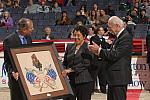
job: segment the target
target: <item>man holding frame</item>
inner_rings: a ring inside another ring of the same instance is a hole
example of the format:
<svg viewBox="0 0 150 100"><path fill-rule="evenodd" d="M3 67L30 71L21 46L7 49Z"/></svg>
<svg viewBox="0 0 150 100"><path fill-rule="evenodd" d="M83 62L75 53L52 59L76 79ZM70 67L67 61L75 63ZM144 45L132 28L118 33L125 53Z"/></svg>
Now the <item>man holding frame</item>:
<svg viewBox="0 0 150 100"><path fill-rule="evenodd" d="M32 40L30 35L34 28L33 29L33 24L32 20L25 18L21 18L18 22L18 26L16 32L15 32L11 34L7 37L5 38L3 43L4 49L4 62L6 69L6 70L8 74L9 83L8 83L10 90L11 100L27 100L26 96L24 95L22 94L24 94L21 90L21 86L19 85L20 77L19 79L19 74L17 70L13 65L11 62L10 48L13 48L18 47L24 45L28 45L32 44Z"/></svg>

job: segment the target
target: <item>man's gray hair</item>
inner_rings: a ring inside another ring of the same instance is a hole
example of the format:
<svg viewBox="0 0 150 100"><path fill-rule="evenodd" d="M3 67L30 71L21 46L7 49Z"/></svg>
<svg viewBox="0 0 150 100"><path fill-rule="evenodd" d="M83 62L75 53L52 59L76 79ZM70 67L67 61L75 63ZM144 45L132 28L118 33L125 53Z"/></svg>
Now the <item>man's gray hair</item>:
<svg viewBox="0 0 150 100"><path fill-rule="evenodd" d="M123 19L122 21L119 17L115 16L112 16L111 19L110 17L108 21L110 21L113 25L117 25L116 24L120 25L120 27L124 27L124 24Z"/></svg>

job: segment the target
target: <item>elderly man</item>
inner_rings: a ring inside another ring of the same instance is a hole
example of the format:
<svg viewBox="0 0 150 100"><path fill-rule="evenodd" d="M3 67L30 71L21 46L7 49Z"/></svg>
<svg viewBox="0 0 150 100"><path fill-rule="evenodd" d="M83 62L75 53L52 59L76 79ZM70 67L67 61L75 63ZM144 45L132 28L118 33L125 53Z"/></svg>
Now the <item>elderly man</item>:
<svg viewBox="0 0 150 100"><path fill-rule="evenodd" d="M124 27L123 21L118 17L116 16L112 16L108 21L108 28L111 33L116 36L116 37L110 48L110 50L104 49L100 46L93 42L93 45L89 45L89 50L100 57L102 59L103 59L108 62L108 64L105 69L106 69L106 79L108 83L108 89L107 100L126 100L127 85L130 83L132 83L131 66L131 56L133 44L132 43L132 35L128 33L128 32Z"/></svg>
<svg viewBox="0 0 150 100"><path fill-rule="evenodd" d="M9 86L10 90L11 100L27 100L26 96L24 96L21 90L21 88L19 84L20 79L19 76L18 72L15 67L14 69L12 66L13 66L11 62L10 52L10 48L18 47L22 45L28 45L32 43L32 38L31 40L30 34L33 30L34 29L33 26L33 22L29 19L23 18L19 20L18 25L18 30L15 30L17 31L11 34L7 37L4 40L4 62L6 69L6 70L8 74L9 82Z"/></svg>

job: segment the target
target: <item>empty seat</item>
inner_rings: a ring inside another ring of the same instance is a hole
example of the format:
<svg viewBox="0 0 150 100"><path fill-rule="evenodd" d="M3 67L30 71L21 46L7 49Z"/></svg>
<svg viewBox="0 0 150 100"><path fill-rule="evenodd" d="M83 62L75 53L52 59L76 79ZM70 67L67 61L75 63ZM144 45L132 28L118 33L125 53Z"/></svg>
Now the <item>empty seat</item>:
<svg viewBox="0 0 150 100"><path fill-rule="evenodd" d="M137 24L134 31L134 37L137 38L146 38L146 35L148 31L148 24Z"/></svg>
<svg viewBox="0 0 150 100"><path fill-rule="evenodd" d="M127 12L125 11L115 11L115 15L119 17L125 17L127 14Z"/></svg>
<svg viewBox="0 0 150 100"><path fill-rule="evenodd" d="M57 32L52 32L52 36L53 35L55 39L61 39L62 37L61 38L61 33Z"/></svg>
<svg viewBox="0 0 150 100"><path fill-rule="evenodd" d="M2 27L0 27L0 40L4 40L4 39L8 34L7 29Z"/></svg>

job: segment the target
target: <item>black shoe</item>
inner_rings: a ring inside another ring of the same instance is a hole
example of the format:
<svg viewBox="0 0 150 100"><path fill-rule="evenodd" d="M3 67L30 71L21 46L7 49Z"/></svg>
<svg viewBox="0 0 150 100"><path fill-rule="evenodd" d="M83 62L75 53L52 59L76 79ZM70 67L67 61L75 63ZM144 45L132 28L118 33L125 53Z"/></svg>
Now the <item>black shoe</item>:
<svg viewBox="0 0 150 100"><path fill-rule="evenodd" d="M104 85L100 86L100 89L101 93L106 94L107 93L106 88L106 86L102 86Z"/></svg>
<svg viewBox="0 0 150 100"><path fill-rule="evenodd" d="M101 90L101 93L106 94L107 94L106 90Z"/></svg>
<svg viewBox="0 0 150 100"><path fill-rule="evenodd" d="M94 95L94 92L92 92L91 95Z"/></svg>

